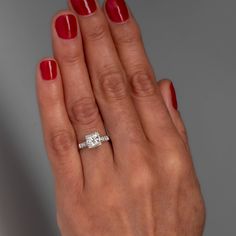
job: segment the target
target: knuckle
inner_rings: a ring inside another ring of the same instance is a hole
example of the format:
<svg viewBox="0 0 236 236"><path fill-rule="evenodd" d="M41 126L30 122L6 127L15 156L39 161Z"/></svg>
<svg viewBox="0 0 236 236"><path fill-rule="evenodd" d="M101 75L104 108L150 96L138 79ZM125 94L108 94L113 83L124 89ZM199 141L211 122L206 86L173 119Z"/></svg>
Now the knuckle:
<svg viewBox="0 0 236 236"><path fill-rule="evenodd" d="M133 45L141 41L141 35L140 31L138 27L132 27L132 29L129 28L123 29L123 32L118 34L117 33L116 39L117 37L116 44L121 45L127 44L127 46Z"/></svg>
<svg viewBox="0 0 236 236"><path fill-rule="evenodd" d="M65 66L70 66L79 65L83 59L81 55L83 55L78 51L77 47L79 46L75 45L77 46L72 46L69 48L67 48L66 53L60 56L61 65L62 64Z"/></svg>
<svg viewBox="0 0 236 236"><path fill-rule="evenodd" d="M130 76L131 86L132 90L134 95L138 97L144 97L151 96L155 94L156 94L156 85L154 82L153 78L150 74L150 73L143 71L139 72L137 72Z"/></svg>
<svg viewBox="0 0 236 236"><path fill-rule="evenodd" d="M155 183L155 178L153 173L149 167L143 167L146 165L142 165L142 168L137 168L139 169L134 172L137 174L133 174L133 177L131 177L131 187L137 191L141 192L139 191L145 192L150 191L153 187Z"/></svg>
<svg viewBox="0 0 236 236"><path fill-rule="evenodd" d="M83 98L79 100L75 101L71 107L71 118L74 122L78 122L84 125L90 125L96 123L97 119L98 121L99 113L98 108L94 99L90 98Z"/></svg>
<svg viewBox="0 0 236 236"><path fill-rule="evenodd" d="M69 55L64 55L61 59L63 65L66 66L76 66L80 64L81 63L81 59L79 55L67 54Z"/></svg>
<svg viewBox="0 0 236 236"><path fill-rule="evenodd" d="M103 39L107 35L108 31L107 25L103 23L96 23L86 31L84 35L86 39L91 41L95 41Z"/></svg>
<svg viewBox="0 0 236 236"><path fill-rule="evenodd" d="M73 146L75 143L75 138L71 131L63 130L62 131L58 131L52 134L50 138L49 144L54 153L59 156L63 156L67 154Z"/></svg>
<svg viewBox="0 0 236 236"><path fill-rule="evenodd" d="M103 71L105 72L100 73L98 80L99 82L99 93L104 96L105 96L105 98L113 100L121 100L126 97L127 93L127 90L124 78L124 76L121 71L113 70L109 70L111 69L107 70Z"/></svg>
<svg viewBox="0 0 236 236"><path fill-rule="evenodd" d="M172 157L166 159L165 163L164 164L164 171L168 176L173 177L177 180L179 178L183 176L186 171L186 165L183 159L183 156L178 156L178 154L174 153L175 154L171 155Z"/></svg>

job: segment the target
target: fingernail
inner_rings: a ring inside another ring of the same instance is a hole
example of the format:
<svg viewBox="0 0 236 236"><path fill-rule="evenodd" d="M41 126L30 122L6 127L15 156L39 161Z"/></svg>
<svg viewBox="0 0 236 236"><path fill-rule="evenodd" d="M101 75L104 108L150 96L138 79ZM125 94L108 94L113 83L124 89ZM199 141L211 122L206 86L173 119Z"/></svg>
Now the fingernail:
<svg viewBox="0 0 236 236"><path fill-rule="evenodd" d="M83 15L84 16L89 15L96 11L97 8L95 0L71 0L71 3L74 9L79 15Z"/></svg>
<svg viewBox="0 0 236 236"><path fill-rule="evenodd" d="M40 63L40 67L41 73L43 80L52 80L56 79L57 75L57 65L55 61L53 60L45 60Z"/></svg>
<svg viewBox="0 0 236 236"><path fill-rule="evenodd" d="M106 11L109 17L113 22L118 23L124 22L129 19L129 14L127 6L124 0L107 0L105 5Z"/></svg>
<svg viewBox="0 0 236 236"><path fill-rule="evenodd" d="M57 18L55 24L55 26L58 36L63 39L72 39L76 37L77 35L77 23L76 18L75 16L71 14L66 14L68 15L62 15Z"/></svg>
<svg viewBox="0 0 236 236"><path fill-rule="evenodd" d="M173 83L170 84L170 88L172 99L172 104L175 109L178 110L178 105L176 93Z"/></svg>

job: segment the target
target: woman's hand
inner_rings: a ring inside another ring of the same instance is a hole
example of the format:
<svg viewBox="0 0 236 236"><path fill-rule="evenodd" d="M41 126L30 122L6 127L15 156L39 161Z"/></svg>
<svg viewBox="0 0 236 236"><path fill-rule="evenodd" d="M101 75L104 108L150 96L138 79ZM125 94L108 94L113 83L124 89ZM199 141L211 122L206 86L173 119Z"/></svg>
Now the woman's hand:
<svg viewBox="0 0 236 236"><path fill-rule="evenodd" d="M173 84L167 80L156 82L153 71L145 53L139 29L131 13L123 0L107 0L103 10L92 0L71 0L70 7L75 11L64 11L57 14L53 19L52 28L53 46L55 59L45 59L40 63L37 73L37 90L46 147L55 178L57 206L57 217L62 236L89 236L93 235L110 236L134 236L163 235L198 236L202 234L204 223L204 206L198 182L191 159L184 125L177 109L177 104ZM103 135L108 134L112 142L104 142L100 147L93 149L84 149L79 151L78 144L84 141L85 136L96 131Z"/></svg>

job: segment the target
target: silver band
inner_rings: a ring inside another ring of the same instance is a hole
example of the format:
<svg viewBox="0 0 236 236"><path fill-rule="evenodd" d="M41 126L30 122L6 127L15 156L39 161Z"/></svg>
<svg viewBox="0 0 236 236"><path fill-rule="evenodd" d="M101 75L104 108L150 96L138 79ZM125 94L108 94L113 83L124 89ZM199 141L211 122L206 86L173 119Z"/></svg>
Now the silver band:
<svg viewBox="0 0 236 236"><path fill-rule="evenodd" d="M109 136L105 135L106 136L102 136L98 133L100 132L95 132L90 134L89 134L85 136L85 141L81 143L79 143L79 149L84 149L86 148L91 149L96 148L102 145L102 143L107 142L110 140Z"/></svg>

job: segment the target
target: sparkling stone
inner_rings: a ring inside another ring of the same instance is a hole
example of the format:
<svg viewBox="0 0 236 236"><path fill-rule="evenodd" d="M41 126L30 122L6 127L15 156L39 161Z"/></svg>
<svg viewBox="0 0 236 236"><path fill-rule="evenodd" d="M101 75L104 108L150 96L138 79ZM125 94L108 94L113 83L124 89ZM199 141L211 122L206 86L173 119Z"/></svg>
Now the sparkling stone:
<svg viewBox="0 0 236 236"><path fill-rule="evenodd" d="M102 145L100 134L97 132L93 132L95 133L90 134L85 137L87 146L89 148L94 148Z"/></svg>

